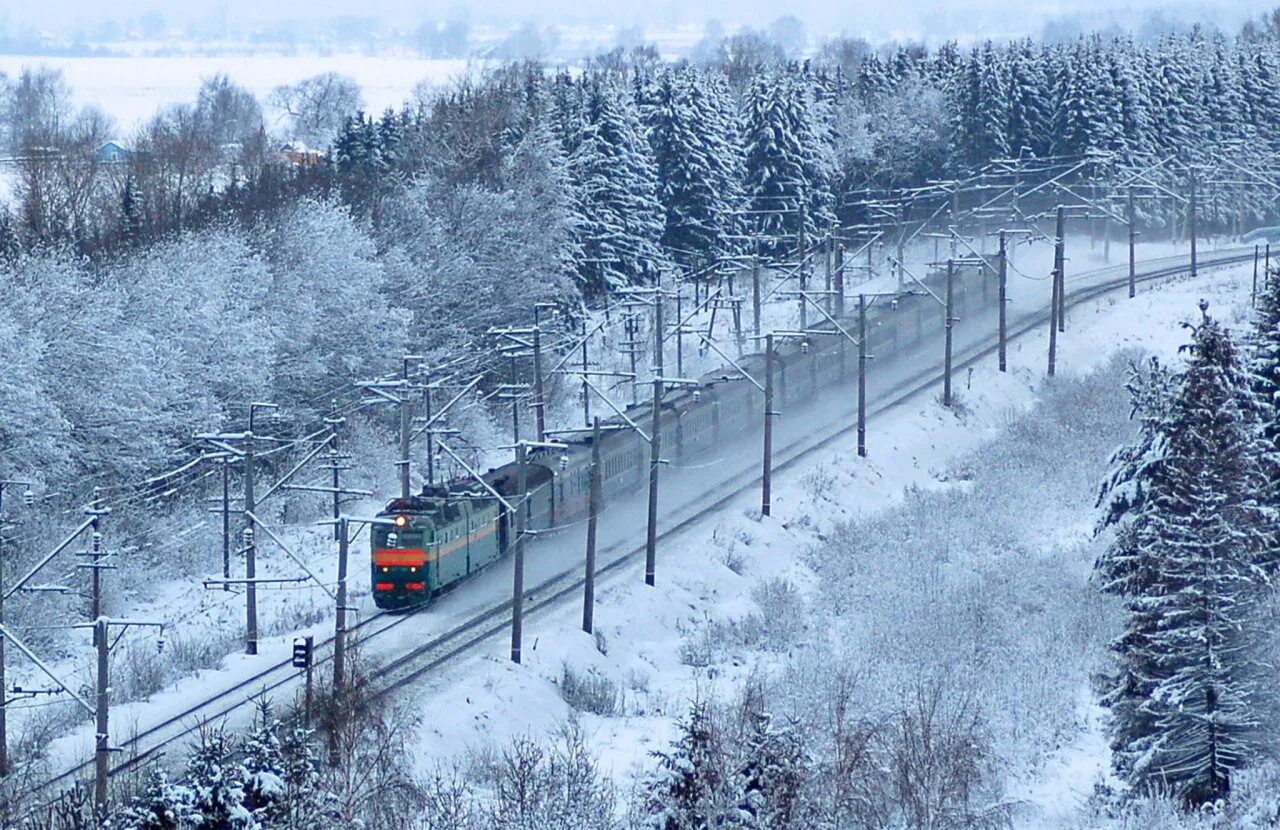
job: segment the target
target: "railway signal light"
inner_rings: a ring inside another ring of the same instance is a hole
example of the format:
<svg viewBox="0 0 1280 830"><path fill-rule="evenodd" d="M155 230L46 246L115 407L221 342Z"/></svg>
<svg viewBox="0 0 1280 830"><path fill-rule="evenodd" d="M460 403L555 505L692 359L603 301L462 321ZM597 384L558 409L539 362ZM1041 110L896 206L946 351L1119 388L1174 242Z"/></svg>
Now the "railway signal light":
<svg viewBox="0 0 1280 830"><path fill-rule="evenodd" d="M312 662L313 640L312 636L308 636L303 638L295 638L293 643L291 664L293 668L302 669L309 668Z"/></svg>

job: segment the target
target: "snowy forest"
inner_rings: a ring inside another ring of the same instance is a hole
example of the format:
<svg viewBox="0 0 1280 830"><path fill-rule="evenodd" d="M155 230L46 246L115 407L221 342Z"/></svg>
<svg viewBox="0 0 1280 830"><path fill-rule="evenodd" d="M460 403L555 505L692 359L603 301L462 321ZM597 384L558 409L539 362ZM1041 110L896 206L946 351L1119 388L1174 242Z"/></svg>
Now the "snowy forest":
<svg viewBox="0 0 1280 830"><path fill-rule="evenodd" d="M257 100L224 77L209 79L196 102L161 112L139 133L127 164L101 164L92 153L111 128L95 110L72 111L66 86L55 73L32 70L6 82L8 145L22 160L14 208L0 219L5 278L0 354L17 382L6 386L0 444L14 466L107 482L169 463L192 426L217 424L234 402L266 395L305 420L328 404L323 390L392 368L398 354L456 354L490 325L526 321L539 301L574 310L617 287L648 283L666 269L692 272L742 251L749 234L767 257L791 249L801 225L812 240L852 217L843 194L916 185L1004 157L1097 155L1101 165L1121 170L1154 158L1270 158L1275 151L1280 40L1257 32L1234 40L1195 33L1150 43L1092 38L1065 45L1010 44L869 52L861 42L833 41L814 60L788 64L766 40L730 38L711 65L664 66L643 50L605 56L575 76L524 63L470 77L434 97L376 117L341 112L359 93L308 95L300 118L312 132L333 129L331 148L320 164L295 166L276 161ZM1205 217L1223 228L1267 214L1266 201ZM69 424L71 440L49 441L30 424ZM220 366L205 352L217 343Z"/></svg>
<svg viewBox="0 0 1280 830"><path fill-rule="evenodd" d="M0 216L0 479L26 477L52 510L85 501L96 489L124 495L116 520L142 540L169 536L192 500L149 477L189 461L194 433L242 426L248 400L278 403L293 435L323 421L356 381L399 372L403 356L481 366L490 390L504 381L485 334L494 326L530 323L540 306L557 308L556 324L570 330L620 291L754 256L780 263L804 243L865 220L851 195L907 189L972 172L997 159L1088 159L1092 174L1106 180L1171 157L1186 165L1226 158L1266 169L1280 154L1280 27L1252 26L1234 38L1197 30L1149 41L1091 36L1074 42L872 47L838 38L801 62L761 35L729 37L697 61L668 65L651 49L616 50L572 71L529 61L488 68L378 115L360 111L360 89L337 75L313 78L272 97L291 114L291 130L323 153L287 160L263 122L265 105L224 75L208 79L195 102L162 110L132 137L123 162L99 158L115 127L97 110L77 107L58 73L37 68L0 81L0 142L17 164L13 200ZM1051 741L1060 722L1029 707L993 725L977 695L934 681L894 690L905 703L892 711L860 712L860 680L797 658L784 665L789 683L821 689L839 714L805 719L805 699L774 707L765 680L730 700L696 700L632 793L616 792L573 722L553 744L519 741L423 782L399 764L413 717L374 709L358 698L334 701L314 732L263 703L255 730L240 736L207 727L184 768L139 773L110 817L86 820L87 799L66 798L31 828L145 830L268 830L272 828L652 828L656 830L779 828L1004 828L1012 822L998 771L1016 744ZM1280 465L1280 277L1265 274L1256 317L1234 337L1206 304L1190 323L1184 362L1137 364L1126 374L1134 417L1100 490L1097 569L1079 615L1110 601L1125 621L1097 694L1109 712L1114 767L1140 805L1101 791L1093 810L1136 827L1274 826L1276 692L1273 688ZM1277 219L1273 202L1260 197L1204 204L1204 233L1232 233ZM838 537L812 554L817 572L847 590L868 576ZM586 711L611 708L614 694L566 670L562 685ZM391 422L371 414L357 426L357 455L379 435L390 444ZM795 601L782 584L754 601L784 618ZM37 517L10 516L17 545L39 537ZM1144 233L1170 232L1170 216L1151 210L1138 217ZM797 632L757 630L789 659ZM1085 673L1088 661L1062 645L1062 672ZM1007 642L1009 663L1053 662ZM6 614L30 618L40 607L17 596ZM146 567L180 568L165 555L143 552ZM1013 599L993 628L1017 630ZM846 593L819 600L834 619Z"/></svg>

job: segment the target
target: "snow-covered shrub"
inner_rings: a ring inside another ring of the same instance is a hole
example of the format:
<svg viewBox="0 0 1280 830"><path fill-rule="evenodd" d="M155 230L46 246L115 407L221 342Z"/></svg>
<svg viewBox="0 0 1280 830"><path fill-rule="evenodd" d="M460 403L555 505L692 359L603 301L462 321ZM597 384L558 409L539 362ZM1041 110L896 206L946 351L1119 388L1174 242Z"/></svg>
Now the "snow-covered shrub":
<svg viewBox="0 0 1280 830"><path fill-rule="evenodd" d="M560 693L565 702L574 710L609 717L619 714L623 705L623 694L619 684L603 674L594 670L578 671L566 662L562 668L560 683Z"/></svg>

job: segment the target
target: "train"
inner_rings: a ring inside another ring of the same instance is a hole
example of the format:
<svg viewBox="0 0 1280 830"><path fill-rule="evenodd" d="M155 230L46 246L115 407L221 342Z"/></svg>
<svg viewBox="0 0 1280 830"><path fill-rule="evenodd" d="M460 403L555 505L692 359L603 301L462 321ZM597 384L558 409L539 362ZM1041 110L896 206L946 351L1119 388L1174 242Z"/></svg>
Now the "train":
<svg viewBox="0 0 1280 830"><path fill-rule="evenodd" d="M507 552L513 539L515 519L484 486L462 479L443 485L429 485L416 497L390 500L371 532L371 584L375 605L386 610L417 609L429 603L432 597L490 566ZM764 395L733 368L704 374L694 385L678 387L663 397L660 416L662 448L683 462L761 425ZM566 448L531 447L526 466L525 526L531 530L549 530L581 519L588 510L592 434L584 433L564 441ZM844 337L815 335L807 340L786 339L774 348L774 388L778 407L796 406L852 378L857 366L857 348ZM868 313L868 351L882 355L918 344L925 336L942 331L944 312L936 297L923 291L900 293ZM631 429L610 429L601 432L602 500L606 502L637 490L648 480L649 444ZM485 483L510 503L519 503L516 462L483 473ZM994 301L984 279L980 291L966 281L956 280L955 312L962 315L976 295L982 303ZM766 362L764 353L746 354L736 364L763 385ZM650 428L652 403L624 408L625 418ZM611 426L626 426L622 416L601 421ZM826 319L809 328L835 330ZM850 314L837 322L849 332ZM937 284L940 275L932 273L925 283Z"/></svg>

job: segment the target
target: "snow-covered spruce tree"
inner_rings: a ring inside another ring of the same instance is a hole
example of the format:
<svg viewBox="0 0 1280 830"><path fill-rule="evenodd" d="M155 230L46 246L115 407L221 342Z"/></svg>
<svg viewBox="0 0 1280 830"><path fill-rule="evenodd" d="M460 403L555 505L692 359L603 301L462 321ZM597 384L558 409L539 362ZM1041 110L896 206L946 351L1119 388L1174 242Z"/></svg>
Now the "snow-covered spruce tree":
<svg viewBox="0 0 1280 830"><path fill-rule="evenodd" d="M658 768L644 784L644 803L642 807L647 826L653 830L707 830L721 826L738 812L732 802L729 776L726 772L722 738L715 726L708 704L696 700L688 717L681 725L680 736L669 751L653 753L658 760Z"/></svg>
<svg viewBox="0 0 1280 830"><path fill-rule="evenodd" d="M243 803L257 821L268 826L288 808L286 801L288 769L277 732L282 726L275 718L268 701L263 700L258 703L258 711L253 729L244 741L242 766L245 774L243 786Z"/></svg>
<svg viewBox="0 0 1280 830"><path fill-rule="evenodd" d="M1232 773L1255 758L1263 745L1262 717L1273 694L1259 658L1262 642L1260 603L1268 582L1262 563L1271 552L1266 509L1256 501L1265 473L1245 376L1230 337L1207 313L1196 328L1188 367L1177 379L1172 399L1156 426L1144 473L1147 489L1121 520L1117 543L1127 547L1129 577L1120 580L1128 613L1126 632L1113 644L1124 666L1107 698L1112 704L1114 765L1138 791L1168 791L1190 807L1216 801L1228 795Z"/></svg>
<svg viewBox="0 0 1280 830"><path fill-rule="evenodd" d="M738 799L737 814L729 823L733 827L779 830L812 825L803 814L802 795L808 773L808 759L801 739L789 725L777 727L768 713L752 713L749 731L742 752L744 760L736 772L734 784Z"/></svg>
<svg viewBox="0 0 1280 830"><path fill-rule="evenodd" d="M141 793L134 796L126 806L103 824L111 830L185 830L191 820L193 793L190 788L178 782L171 781L165 771L157 768L150 771Z"/></svg>
<svg viewBox="0 0 1280 830"><path fill-rule="evenodd" d="M597 81L587 91L584 126L580 142L568 166L581 203L582 222L579 235L584 255L577 270L583 292L589 295L598 295L614 288L654 282L667 262L659 243L664 231L663 207L658 198L658 181L650 147L644 138L632 99L606 81Z"/></svg>
<svg viewBox="0 0 1280 830"><path fill-rule="evenodd" d="M643 115L656 163L659 196L666 216L662 242L675 260L687 268L698 268L731 249L740 211L744 204L742 196L742 158L734 122L722 98L729 91L714 81L722 76L689 69L665 70L647 94Z"/></svg>
<svg viewBox="0 0 1280 830"><path fill-rule="evenodd" d="M233 746L230 737L219 728L206 726L201 731L199 742L187 764L185 780L191 791L190 812L183 830L260 830L261 825L252 812L245 807L245 769L233 759Z"/></svg>
<svg viewBox="0 0 1280 830"><path fill-rule="evenodd" d="M811 241L834 220L831 189L834 175L833 153L813 119L815 109L825 118L822 108L814 108L805 78L790 72L781 72L774 75L758 77L746 95L744 119L746 149L745 188L756 231L766 239L769 249L775 254L795 249L802 218L807 237Z"/></svg>

